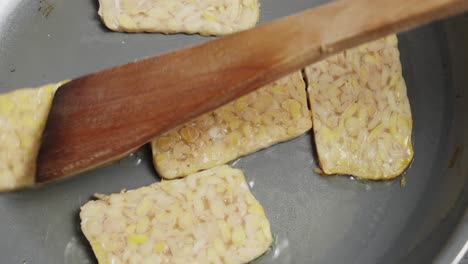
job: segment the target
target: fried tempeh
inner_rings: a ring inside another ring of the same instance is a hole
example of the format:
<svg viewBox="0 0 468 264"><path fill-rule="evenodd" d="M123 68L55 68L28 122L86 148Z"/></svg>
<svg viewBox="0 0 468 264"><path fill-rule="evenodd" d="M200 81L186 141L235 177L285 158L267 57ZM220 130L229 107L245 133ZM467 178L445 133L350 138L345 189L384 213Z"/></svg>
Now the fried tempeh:
<svg viewBox="0 0 468 264"><path fill-rule="evenodd" d="M33 185L36 168L36 160L42 135L55 91L63 83L46 85L38 88L26 88L17 90L0 95L0 190L5 191Z"/></svg>
<svg viewBox="0 0 468 264"><path fill-rule="evenodd" d="M131 191L123 191L118 194L98 195L99 200L87 202L81 209L81 227L86 237L90 242L100 264L121 263L229 263L246 263L263 254L271 246L272 238L269 224L262 207L249 190L243 173L239 170L223 165L178 180L166 181Z"/></svg>
<svg viewBox="0 0 468 264"><path fill-rule="evenodd" d="M306 68L306 74L308 81L308 90L313 118L315 141L322 171L326 174L349 174L360 178L376 180L393 178L401 174L409 165L413 157L413 152L411 140L412 122L410 106L403 77L397 44L397 37L392 35L333 56L327 59Z"/></svg>
<svg viewBox="0 0 468 264"><path fill-rule="evenodd" d="M208 113L162 135L152 141L152 147L155 167L160 176L167 179L171 179L185 176L191 173L206 169L232 161L240 157L270 146L276 143L289 140L301 135L311 128L310 112L307 105L305 85L300 72L296 72L257 90L212 112Z"/></svg>
<svg viewBox="0 0 468 264"><path fill-rule="evenodd" d="M182 0L99 0L100 6L99 13L105 25L110 29L114 31L137 32L185 33L200 33L203 35L224 35L254 27L258 20L260 10L258 0L196 0L192 1Z"/></svg>

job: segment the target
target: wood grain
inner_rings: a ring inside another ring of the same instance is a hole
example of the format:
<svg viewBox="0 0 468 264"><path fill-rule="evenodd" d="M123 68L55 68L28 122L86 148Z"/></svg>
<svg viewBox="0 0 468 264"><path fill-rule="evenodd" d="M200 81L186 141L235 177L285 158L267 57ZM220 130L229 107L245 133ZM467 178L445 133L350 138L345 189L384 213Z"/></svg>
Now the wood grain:
<svg viewBox="0 0 468 264"><path fill-rule="evenodd" d="M122 66L112 68L71 81L60 88L56 95L46 127L42 146L39 152L36 181L41 183L78 173L106 163L139 147L161 133L250 92L283 76L335 53L362 43L435 20L466 11L468 7L468 0L341 0L260 26L253 29Z"/></svg>

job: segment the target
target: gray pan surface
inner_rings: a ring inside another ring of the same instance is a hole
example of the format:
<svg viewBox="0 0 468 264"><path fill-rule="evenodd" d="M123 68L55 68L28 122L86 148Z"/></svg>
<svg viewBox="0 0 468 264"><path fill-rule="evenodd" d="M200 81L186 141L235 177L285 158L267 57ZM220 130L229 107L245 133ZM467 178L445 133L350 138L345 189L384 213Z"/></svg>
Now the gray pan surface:
<svg viewBox="0 0 468 264"><path fill-rule="evenodd" d="M243 169L255 195L265 207L276 240L272 249L254 263L431 263L451 263L455 258L463 256L462 248L468 237L467 219L462 220L468 199L468 180L466 144L468 140L467 118L468 62L467 56L468 38L468 16L464 15L417 29L399 36L402 61L414 118L414 138L415 160L406 174L406 187L400 187L400 179L384 182L362 182L343 176L325 178L313 173L316 163L311 135L305 135L295 140L272 147L240 159L233 166ZM0 92L72 78L101 69L206 40L201 36L146 34L126 34L110 32L103 27L97 16L97 0L0 0ZM78 209L96 192L107 193L144 186L159 180L152 167L149 148L145 147L132 155L112 165L85 173L77 177L38 189L0 195L0 263L35 263L42 264L65 263L96 263L91 251L79 228ZM325 2L308 0L262 0L262 23Z"/></svg>

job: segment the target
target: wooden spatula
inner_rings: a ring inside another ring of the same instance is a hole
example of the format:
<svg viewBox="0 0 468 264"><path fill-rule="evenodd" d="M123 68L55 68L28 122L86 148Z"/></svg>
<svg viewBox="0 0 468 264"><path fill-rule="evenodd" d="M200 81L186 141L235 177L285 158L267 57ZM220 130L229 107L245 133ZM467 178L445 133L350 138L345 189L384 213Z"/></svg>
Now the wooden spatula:
<svg viewBox="0 0 468 264"><path fill-rule="evenodd" d="M468 10L468 0L342 0L325 5L242 32L194 46L85 76L63 85L56 94L46 128L38 159L36 181L41 183L69 176L109 162L138 148L159 134L202 114L250 92L283 76L335 53L373 39L462 12Z"/></svg>

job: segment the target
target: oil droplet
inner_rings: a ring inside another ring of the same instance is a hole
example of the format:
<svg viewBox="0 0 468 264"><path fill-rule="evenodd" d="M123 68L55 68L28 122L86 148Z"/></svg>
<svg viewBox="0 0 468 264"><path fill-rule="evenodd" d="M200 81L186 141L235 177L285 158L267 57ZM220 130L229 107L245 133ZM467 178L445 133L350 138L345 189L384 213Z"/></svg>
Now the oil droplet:
<svg viewBox="0 0 468 264"><path fill-rule="evenodd" d="M253 188L255 184L255 180L250 180L248 183L250 188Z"/></svg>
<svg viewBox="0 0 468 264"><path fill-rule="evenodd" d="M290 244L288 239L278 236L274 236L274 241L270 251L266 253L268 254L265 256L269 259L274 260L274 262L283 263L291 263L291 255L289 251Z"/></svg>
<svg viewBox="0 0 468 264"><path fill-rule="evenodd" d="M272 245L265 253L265 254L261 256L257 259L251 262L252 264L261 263L268 263L272 262L277 263L293 263L292 261L292 257L289 251L290 245L289 240L286 238L281 238L273 233L273 241Z"/></svg>
<svg viewBox="0 0 468 264"><path fill-rule="evenodd" d="M231 166L236 166L237 164L241 159L242 158L239 158L235 160L230 163Z"/></svg>
<svg viewBox="0 0 468 264"><path fill-rule="evenodd" d="M279 258L280 254L289 247L289 240L287 239L283 239L283 240L279 242L274 250L273 254L273 258L275 259Z"/></svg>
<svg viewBox="0 0 468 264"><path fill-rule="evenodd" d="M141 164L143 155L141 152L137 151L128 155L127 157L119 161L119 164L126 166L137 166Z"/></svg>
<svg viewBox="0 0 468 264"><path fill-rule="evenodd" d="M82 244L83 243L80 243L76 237L72 237L69 241L65 247L64 256L64 263L67 264L91 264L91 262L89 259L86 251Z"/></svg>

